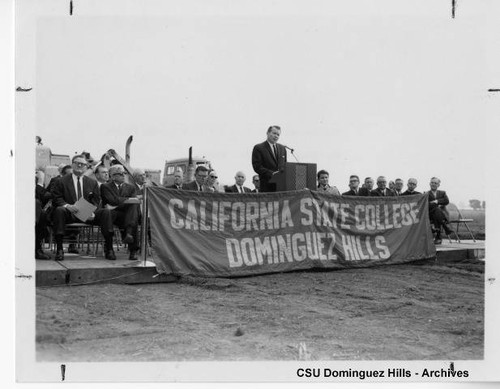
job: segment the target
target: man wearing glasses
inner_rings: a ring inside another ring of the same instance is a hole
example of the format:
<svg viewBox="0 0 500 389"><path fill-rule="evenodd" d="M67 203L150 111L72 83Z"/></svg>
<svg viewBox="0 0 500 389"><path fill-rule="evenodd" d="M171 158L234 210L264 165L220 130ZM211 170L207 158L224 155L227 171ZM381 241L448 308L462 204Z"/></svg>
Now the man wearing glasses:
<svg viewBox="0 0 500 389"><path fill-rule="evenodd" d="M208 170L205 166L201 165L200 165L196 168L195 173L195 180L185 184L181 188L185 190L196 191L203 191L203 185L204 185L208 175Z"/></svg>
<svg viewBox="0 0 500 389"><path fill-rule="evenodd" d="M81 222L74 214L79 210L75 204L82 197L93 205L98 206L100 202L100 195L97 181L89 177L84 175L88 167L88 163L83 155L75 155L72 159L72 173L61 177L54 185L53 194L53 203L55 208L53 212L53 228L56 244L56 253L55 260L58 261L64 260L63 241L66 225L70 223ZM96 210L94 223L106 222L106 216Z"/></svg>
<svg viewBox="0 0 500 389"><path fill-rule="evenodd" d="M116 259L112 244L113 240L113 224L119 227L122 234L122 242L128 244L129 252L129 260L137 260L138 240L138 227L140 211L140 202L136 195L136 186L125 182L125 170L123 166L119 165L114 165L109 168L110 182L100 186L103 207L110 212L112 223L108 230L103 234L105 239L105 255L106 259L112 260Z"/></svg>
<svg viewBox="0 0 500 389"><path fill-rule="evenodd" d="M395 192L385 186L387 186L387 181L386 177L380 175L377 179L377 188L371 191L371 196L380 197L395 196Z"/></svg>
<svg viewBox="0 0 500 389"><path fill-rule="evenodd" d="M356 175L351 175L349 179L349 186L350 190L341 194L344 196L360 196L359 191L360 193L359 186L360 181L358 176Z"/></svg>
<svg viewBox="0 0 500 389"><path fill-rule="evenodd" d="M252 190L253 193L257 193L260 192L260 182L259 175L254 175L252 179L252 182L255 188L255 189Z"/></svg>

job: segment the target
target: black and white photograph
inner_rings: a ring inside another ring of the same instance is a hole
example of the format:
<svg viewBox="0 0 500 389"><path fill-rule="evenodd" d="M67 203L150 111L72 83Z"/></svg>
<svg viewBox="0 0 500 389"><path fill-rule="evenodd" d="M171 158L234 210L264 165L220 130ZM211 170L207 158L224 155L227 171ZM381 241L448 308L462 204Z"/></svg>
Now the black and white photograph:
<svg viewBox="0 0 500 389"><path fill-rule="evenodd" d="M155 382L446 383L498 381L498 272L498 158L496 130L500 124L500 6L492 1L477 2L464 0L257 1L19 0L14 3L14 100L12 162L14 168L13 233L15 280L16 382Z"/></svg>

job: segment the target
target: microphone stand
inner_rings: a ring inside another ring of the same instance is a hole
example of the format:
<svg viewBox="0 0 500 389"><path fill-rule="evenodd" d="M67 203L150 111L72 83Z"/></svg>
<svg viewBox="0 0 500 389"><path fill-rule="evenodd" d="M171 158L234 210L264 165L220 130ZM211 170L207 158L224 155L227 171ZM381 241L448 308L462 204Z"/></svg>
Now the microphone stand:
<svg viewBox="0 0 500 389"><path fill-rule="evenodd" d="M291 153L294 158L295 158L296 162L300 162L294 153L294 149L291 148L285 145L283 145L286 149L290 150Z"/></svg>

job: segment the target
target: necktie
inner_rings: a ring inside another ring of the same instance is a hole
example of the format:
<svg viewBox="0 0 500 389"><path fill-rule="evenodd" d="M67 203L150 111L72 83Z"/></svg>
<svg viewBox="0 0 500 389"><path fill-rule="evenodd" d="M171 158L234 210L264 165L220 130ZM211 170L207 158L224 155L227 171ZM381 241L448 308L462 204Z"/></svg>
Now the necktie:
<svg viewBox="0 0 500 389"><path fill-rule="evenodd" d="M80 180L80 177L77 177L77 200L79 200L82 196L82 192Z"/></svg>
<svg viewBox="0 0 500 389"><path fill-rule="evenodd" d="M274 155L277 162L278 159L277 148L276 144L275 143L273 146Z"/></svg>
<svg viewBox="0 0 500 389"><path fill-rule="evenodd" d="M243 193L243 190L241 186L238 186L240 194L241 193Z"/></svg>

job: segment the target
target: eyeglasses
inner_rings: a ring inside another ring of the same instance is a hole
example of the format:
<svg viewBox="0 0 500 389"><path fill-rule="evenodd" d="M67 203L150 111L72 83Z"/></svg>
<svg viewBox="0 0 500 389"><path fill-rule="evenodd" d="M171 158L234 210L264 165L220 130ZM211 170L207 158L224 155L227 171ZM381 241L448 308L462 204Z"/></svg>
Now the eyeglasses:
<svg viewBox="0 0 500 389"><path fill-rule="evenodd" d="M113 176L118 175L123 176L126 174L124 173L114 173Z"/></svg>
<svg viewBox="0 0 500 389"><path fill-rule="evenodd" d="M74 162L72 163L78 167L84 167L88 166L87 163L78 162Z"/></svg>
<svg viewBox="0 0 500 389"><path fill-rule="evenodd" d="M254 182L258 182L261 180L257 179L253 179Z"/></svg>
<svg viewBox="0 0 500 389"><path fill-rule="evenodd" d="M213 178L217 179L219 177L217 176L210 175L211 178Z"/></svg>

